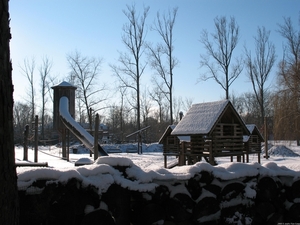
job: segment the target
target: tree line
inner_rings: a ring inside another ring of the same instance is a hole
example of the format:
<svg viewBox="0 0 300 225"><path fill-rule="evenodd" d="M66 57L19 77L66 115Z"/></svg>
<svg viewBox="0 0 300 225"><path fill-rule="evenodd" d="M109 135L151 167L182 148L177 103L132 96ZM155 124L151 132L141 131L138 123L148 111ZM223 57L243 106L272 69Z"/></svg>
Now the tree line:
<svg viewBox="0 0 300 225"><path fill-rule="evenodd" d="M77 51L66 56L69 67L68 81L77 87L76 94L76 120L82 123L87 123L92 130L94 114L99 112L101 122L108 126L114 141L122 142L126 141L126 135L147 126L152 126L145 133L143 141L157 141L168 125L178 123L180 111L187 111L193 103L192 99L178 97L173 93L174 71L180 60L174 55L174 30L179 9L175 7L163 13L157 12L155 20L150 26L150 30L157 33L160 38L159 43L152 43L146 40L147 23L150 7L144 6L142 12L137 12L135 4L127 5L123 12L127 20L123 25L121 39L125 48L124 52L119 52L119 57L115 63L109 65L116 80L113 92L105 83L100 86L102 59L84 55ZM200 75L199 80L213 79L224 91L224 98L230 100L246 123L253 123L262 129L266 117L270 133L275 139L297 139L300 131L298 127L299 113L299 90L298 85L300 81L299 64L300 32L294 26L290 18L284 18L282 24L278 24L277 33L282 36L284 43L284 53L277 66L275 63L277 58L275 47L270 38L270 30L264 27L258 27L256 34L253 38L254 50L245 45L243 53L238 56L234 53L240 41L240 28L234 17L217 16L213 22L214 30L211 34L206 30L202 30L199 41L206 53L200 55L199 64L204 72ZM36 113L40 116L41 124L41 139L49 139L51 135L52 112L47 110L52 100L51 85L54 85L58 78L54 76L51 70L52 62L48 57L44 57L38 69L40 83L39 94L43 98L36 105L36 76L35 59L25 59L20 68L29 83L27 102L15 102L14 113L15 143L21 143L23 130L26 124L31 124ZM251 83L253 91L236 96L230 87L243 71ZM141 79L148 65L153 73L151 89L142 90ZM277 78L276 87L271 89L267 85L270 75L275 69ZM115 90L120 97L118 103L111 103L112 94Z"/></svg>

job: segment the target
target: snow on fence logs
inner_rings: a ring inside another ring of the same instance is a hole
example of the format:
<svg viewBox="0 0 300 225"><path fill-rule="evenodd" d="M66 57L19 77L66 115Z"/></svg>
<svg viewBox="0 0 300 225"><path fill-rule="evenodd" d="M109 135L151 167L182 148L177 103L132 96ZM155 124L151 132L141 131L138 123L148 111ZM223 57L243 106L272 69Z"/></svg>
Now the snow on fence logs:
<svg viewBox="0 0 300 225"><path fill-rule="evenodd" d="M214 167L206 163L198 163L192 166L177 167L170 170L166 169L160 169L153 171L145 171L133 164L131 160L112 157L101 157L95 164L91 165L61 170L50 168L18 168L18 181L20 205L20 224L65 224L89 225L94 224L116 225L187 224L271 224L300 222L300 173L271 163L262 166L256 163L252 164L234 163Z"/></svg>

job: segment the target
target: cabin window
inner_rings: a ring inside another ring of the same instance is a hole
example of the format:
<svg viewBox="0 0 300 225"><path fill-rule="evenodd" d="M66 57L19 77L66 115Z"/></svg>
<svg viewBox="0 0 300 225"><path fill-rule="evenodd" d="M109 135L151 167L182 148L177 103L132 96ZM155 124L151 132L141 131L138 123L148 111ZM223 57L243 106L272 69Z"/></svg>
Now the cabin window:
<svg viewBox="0 0 300 225"><path fill-rule="evenodd" d="M224 125L223 128L223 136L234 136L234 126L230 125Z"/></svg>

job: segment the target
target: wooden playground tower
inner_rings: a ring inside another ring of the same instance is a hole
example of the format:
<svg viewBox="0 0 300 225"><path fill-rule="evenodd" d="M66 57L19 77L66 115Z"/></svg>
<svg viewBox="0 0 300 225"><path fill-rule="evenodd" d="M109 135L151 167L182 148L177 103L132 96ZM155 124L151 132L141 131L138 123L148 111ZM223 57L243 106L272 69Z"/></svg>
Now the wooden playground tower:
<svg viewBox="0 0 300 225"><path fill-rule="evenodd" d="M65 96L66 97L68 98L69 102L69 112L72 117L75 118L75 93L76 87L67 82L64 81L52 87L53 91L54 90L53 113L53 128L58 130L61 135L62 145L62 157L67 160L69 160L69 131L65 126L61 120L60 117L59 106L61 97Z"/></svg>

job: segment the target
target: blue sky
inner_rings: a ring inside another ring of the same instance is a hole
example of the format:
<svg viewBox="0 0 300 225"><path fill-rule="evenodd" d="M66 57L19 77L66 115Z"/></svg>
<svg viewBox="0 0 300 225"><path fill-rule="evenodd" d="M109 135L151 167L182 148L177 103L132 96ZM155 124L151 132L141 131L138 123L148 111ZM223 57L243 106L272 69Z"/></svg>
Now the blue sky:
<svg viewBox="0 0 300 225"><path fill-rule="evenodd" d="M108 64L116 64L119 56L118 51L124 51L124 47L121 41L122 27L128 21L122 11L127 4L131 5L134 1L108 0L30 0L22 1L10 0L10 10L12 39L10 43L13 68L13 82L15 86L15 91L14 95L15 101L23 101L24 95L29 86L28 82L25 77L21 74L20 67L25 59L35 57L37 68L41 63L42 57L46 56L53 61L52 73L62 81L69 71L66 55L76 51L86 56L103 58L102 71L99 82L104 82L112 87L116 81ZM219 100L225 96L224 90L212 80L204 82L197 82L202 71L199 67L200 55L206 53L199 40L200 34L203 29L213 32L214 18L218 16L234 16L240 28L240 40L237 48L234 53L234 57L240 56L243 52L245 43L249 49L253 51L253 40L258 26L264 26L271 31L270 40L275 44L278 61L282 56L282 46L285 40L276 32L279 24L283 24L283 17L290 17L293 21L295 27L299 29L298 22L300 7L300 2L296 0L155 0L147 1L136 1L136 10L142 12L144 6L150 6L150 13L146 22L150 26L154 20L158 9L161 13L178 6L178 13L174 30L174 55L180 61L179 65L174 71L174 93L176 97L189 98L195 103ZM236 94L252 91L252 87L246 76L246 69L229 89ZM142 78L142 87L146 88L153 73L149 68ZM154 43L161 40L149 29L146 39ZM276 80L277 64L271 72L269 84L274 84ZM38 71L36 70L36 78L38 79ZM36 82L38 92L39 84Z"/></svg>

